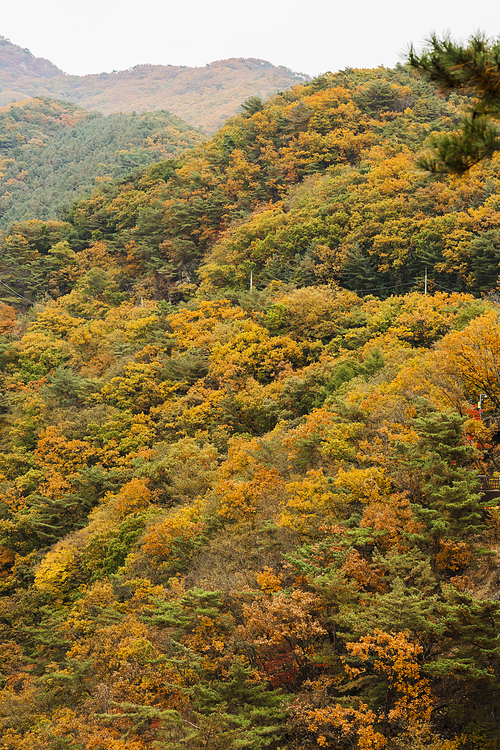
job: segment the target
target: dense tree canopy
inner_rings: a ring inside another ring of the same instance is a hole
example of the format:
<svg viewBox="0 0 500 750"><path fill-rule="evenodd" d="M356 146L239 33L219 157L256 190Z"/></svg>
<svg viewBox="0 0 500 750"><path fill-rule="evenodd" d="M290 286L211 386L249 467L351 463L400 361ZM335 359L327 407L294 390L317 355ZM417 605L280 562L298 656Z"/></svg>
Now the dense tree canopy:
<svg viewBox="0 0 500 750"><path fill-rule="evenodd" d="M133 171L163 160L176 157L185 149L203 141L201 134L179 119L164 111L144 114L115 114L105 117L96 112L89 113L72 104L45 98L37 98L0 108L0 227L6 228L15 221L26 219L57 219L62 209L72 201L89 193L99 184L127 176Z"/></svg>
<svg viewBox="0 0 500 750"><path fill-rule="evenodd" d="M493 750L499 747L500 605L497 600L499 511L480 491L479 473L495 482L500 468L498 436L500 325L497 301L500 218L496 157L457 185L446 176L432 181L414 165L427 134L456 128L464 100L444 100L409 68L328 74L266 101L247 98L241 112L205 144L103 184L52 221L37 217L11 224L0 241L0 750L123 750L216 749Z"/></svg>
<svg viewBox="0 0 500 750"><path fill-rule="evenodd" d="M73 204L64 216L68 224L65 238L73 251L88 250L93 241L104 241L119 270L119 291L134 295L160 295L175 300L201 282L207 294L247 288L252 274L253 285L262 290L272 280L302 286L338 282L341 286L364 293L390 294L422 289L426 267L431 289L479 292L494 288L498 272L494 244L498 228L497 193L498 170L495 158L474 173L470 180L457 186L446 179L434 183L416 169L414 159L430 132L451 131L460 120L463 100L456 95L445 101L413 72L400 66L396 70L354 71L326 75L267 101L263 107L230 120L209 142L174 159L157 164L118 180L104 181L90 197ZM29 300L48 289L23 272L21 285L7 283ZM30 241L23 227L11 225L3 243ZM48 278L44 251L32 257L33 274ZM133 159L128 149L122 156Z"/></svg>

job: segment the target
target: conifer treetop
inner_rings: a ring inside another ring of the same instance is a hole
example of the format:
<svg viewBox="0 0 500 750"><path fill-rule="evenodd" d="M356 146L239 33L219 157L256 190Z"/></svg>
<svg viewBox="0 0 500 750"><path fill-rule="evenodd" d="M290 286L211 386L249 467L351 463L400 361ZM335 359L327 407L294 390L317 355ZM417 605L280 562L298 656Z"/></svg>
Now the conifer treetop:
<svg viewBox="0 0 500 750"><path fill-rule="evenodd" d="M430 138L432 151L419 160L419 166L432 172L445 173L464 173L484 159L491 158L496 151L500 150L500 138L498 128L492 121L500 119L500 40L491 40L479 33L469 38L466 45L457 44L447 36L442 39L433 34L428 41L428 46L419 56L411 45L407 61L426 78L437 84L443 94L455 92L471 97L471 105L457 132Z"/></svg>

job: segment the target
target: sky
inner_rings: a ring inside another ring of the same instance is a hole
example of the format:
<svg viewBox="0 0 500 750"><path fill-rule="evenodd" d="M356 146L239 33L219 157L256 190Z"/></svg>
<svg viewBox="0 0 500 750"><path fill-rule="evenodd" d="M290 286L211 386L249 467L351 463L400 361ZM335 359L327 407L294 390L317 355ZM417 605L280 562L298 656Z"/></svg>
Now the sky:
<svg viewBox="0 0 500 750"><path fill-rule="evenodd" d="M453 0L422 0L404 6L399 0L254 0L242 4L227 0L45 0L18 0L8 3L4 0L0 15L0 34L15 44L28 49L36 56L47 58L66 73L81 75L122 70L144 63L200 67L214 61L234 57L250 57L262 59L312 76L349 67L355 68L392 67L402 60L410 42L419 49L432 31L440 35L449 32L456 40L465 39L479 30L491 38L500 35L500 6L497 0L485 0L472 6L470 2L460 4Z"/></svg>

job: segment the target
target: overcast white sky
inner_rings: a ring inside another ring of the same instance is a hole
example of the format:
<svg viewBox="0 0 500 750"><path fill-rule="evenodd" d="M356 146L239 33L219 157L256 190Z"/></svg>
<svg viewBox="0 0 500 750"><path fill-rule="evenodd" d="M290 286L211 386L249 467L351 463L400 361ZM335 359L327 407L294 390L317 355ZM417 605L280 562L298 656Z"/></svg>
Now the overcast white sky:
<svg viewBox="0 0 500 750"><path fill-rule="evenodd" d="M498 0L483 0L479 3L462 3L451 0L425 0L404 4L399 0L256 0L244 3L227 0L47 0L3 0L0 15L0 34L19 46L28 48L36 56L47 58L65 72L80 75L125 69L142 63L202 66L212 61L232 57L257 57L311 75L352 67L395 66L411 41L418 47L432 30L440 34L449 30L454 38L465 38L480 29L490 36L498 36L500 32L500 5Z"/></svg>

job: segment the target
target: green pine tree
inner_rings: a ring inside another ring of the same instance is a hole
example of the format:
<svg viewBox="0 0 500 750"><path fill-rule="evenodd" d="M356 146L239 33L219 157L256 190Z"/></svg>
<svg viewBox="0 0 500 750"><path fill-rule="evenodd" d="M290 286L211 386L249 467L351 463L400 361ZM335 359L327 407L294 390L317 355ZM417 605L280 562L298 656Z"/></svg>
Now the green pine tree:
<svg viewBox="0 0 500 750"><path fill-rule="evenodd" d="M480 509L480 495L475 491L478 486L477 472L472 468L473 448L466 443L463 431L464 419L456 413L433 412L416 419L414 423L419 436L417 443L411 449L409 466L414 482L414 496L417 501L416 512L425 523L431 536L436 540L443 538L463 538L479 532L483 527Z"/></svg>
<svg viewBox="0 0 500 750"><path fill-rule="evenodd" d="M409 63L427 79L438 84L441 91L446 94L455 91L476 98L463 119L458 131L433 137L429 140L434 153L420 159L419 166L434 172L464 173L485 158L491 158L500 148L500 134L494 122L500 119L500 41L488 40L482 33L471 37L466 46L457 45L448 36L440 40L433 34L429 41L429 47L421 55L417 55L412 45L408 57Z"/></svg>
<svg viewBox="0 0 500 750"><path fill-rule="evenodd" d="M185 722L185 741L188 747L197 748L224 748L224 750L258 750L262 748L277 748L279 739L283 734L286 711L286 699L278 690L267 690L266 686L253 680L250 669L236 659L231 665L226 679L209 682L204 679L196 683L190 690L194 710L189 723Z"/></svg>

